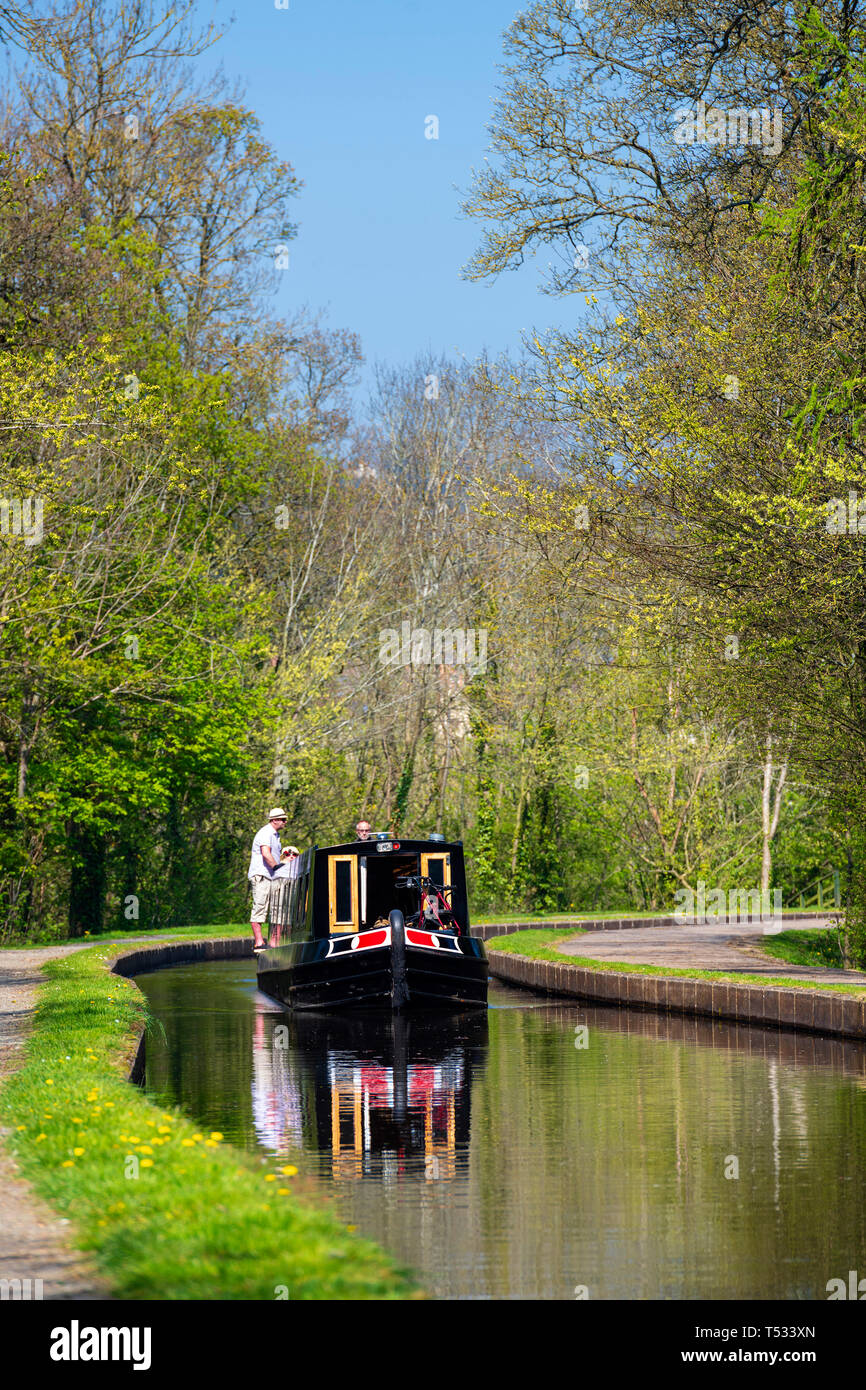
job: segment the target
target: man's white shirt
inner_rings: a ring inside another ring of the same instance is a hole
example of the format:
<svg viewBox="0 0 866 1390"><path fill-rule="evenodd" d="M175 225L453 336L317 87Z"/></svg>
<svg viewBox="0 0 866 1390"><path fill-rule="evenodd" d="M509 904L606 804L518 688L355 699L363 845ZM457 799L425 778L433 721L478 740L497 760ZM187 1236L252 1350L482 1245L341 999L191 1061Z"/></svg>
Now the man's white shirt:
<svg viewBox="0 0 866 1390"><path fill-rule="evenodd" d="M254 837L248 874L249 881L259 875L273 876L273 871L263 858L261 851L263 846L268 847L276 865L280 865L282 849L279 833L273 829L269 821L258 831Z"/></svg>

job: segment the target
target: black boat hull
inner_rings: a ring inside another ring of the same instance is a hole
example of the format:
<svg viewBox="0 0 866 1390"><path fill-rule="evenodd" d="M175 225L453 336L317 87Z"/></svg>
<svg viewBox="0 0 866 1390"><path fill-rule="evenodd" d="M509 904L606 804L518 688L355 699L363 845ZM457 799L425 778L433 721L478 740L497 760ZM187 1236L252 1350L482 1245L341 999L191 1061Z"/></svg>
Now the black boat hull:
<svg viewBox="0 0 866 1390"><path fill-rule="evenodd" d="M483 943L474 938L407 929L392 920L390 927L345 937L311 940L268 949L258 955L258 986L262 991L293 1009L343 1010L349 1008L391 1008L397 1011L426 1008L485 1008L487 1003L488 963Z"/></svg>

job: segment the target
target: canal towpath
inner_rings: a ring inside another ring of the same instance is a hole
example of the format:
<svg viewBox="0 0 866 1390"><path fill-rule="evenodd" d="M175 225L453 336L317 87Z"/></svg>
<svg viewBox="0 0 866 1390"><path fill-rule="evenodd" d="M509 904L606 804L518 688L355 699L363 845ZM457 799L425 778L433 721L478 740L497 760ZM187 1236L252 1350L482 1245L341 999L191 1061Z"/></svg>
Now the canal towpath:
<svg viewBox="0 0 866 1390"><path fill-rule="evenodd" d="M31 1280L30 1288L40 1288L44 1300L97 1300L110 1298L110 1292L89 1261L71 1242L68 1223L42 1201L20 1174L12 1156L0 1142L0 1280ZM44 980L42 965L91 944L0 951L0 1085L19 1067L32 1023L37 989ZM8 1133L0 1124L0 1140Z"/></svg>

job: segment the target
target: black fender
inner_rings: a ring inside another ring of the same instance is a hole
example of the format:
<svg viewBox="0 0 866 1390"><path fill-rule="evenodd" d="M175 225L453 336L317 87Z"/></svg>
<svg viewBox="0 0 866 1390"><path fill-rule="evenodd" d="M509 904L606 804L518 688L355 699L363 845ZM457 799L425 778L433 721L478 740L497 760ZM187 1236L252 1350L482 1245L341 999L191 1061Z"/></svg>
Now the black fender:
<svg viewBox="0 0 866 1390"><path fill-rule="evenodd" d="M392 982L392 1006L394 1010L399 1010L409 1004L409 991L407 979L405 931L405 922L402 912L395 909L390 912L389 921L391 932Z"/></svg>

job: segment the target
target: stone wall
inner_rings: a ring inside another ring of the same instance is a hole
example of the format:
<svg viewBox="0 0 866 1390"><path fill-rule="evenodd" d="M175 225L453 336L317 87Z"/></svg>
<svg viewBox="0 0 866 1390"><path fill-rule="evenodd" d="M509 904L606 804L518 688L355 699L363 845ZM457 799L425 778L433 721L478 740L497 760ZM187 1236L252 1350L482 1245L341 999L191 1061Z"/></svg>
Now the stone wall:
<svg viewBox="0 0 866 1390"><path fill-rule="evenodd" d="M866 1041L866 1000L824 989L769 987L655 975L631 975L618 971L601 971L570 964L542 960L496 951L490 953L490 974L504 982L552 994L654 1010L733 1020L744 1023L843 1036Z"/></svg>

